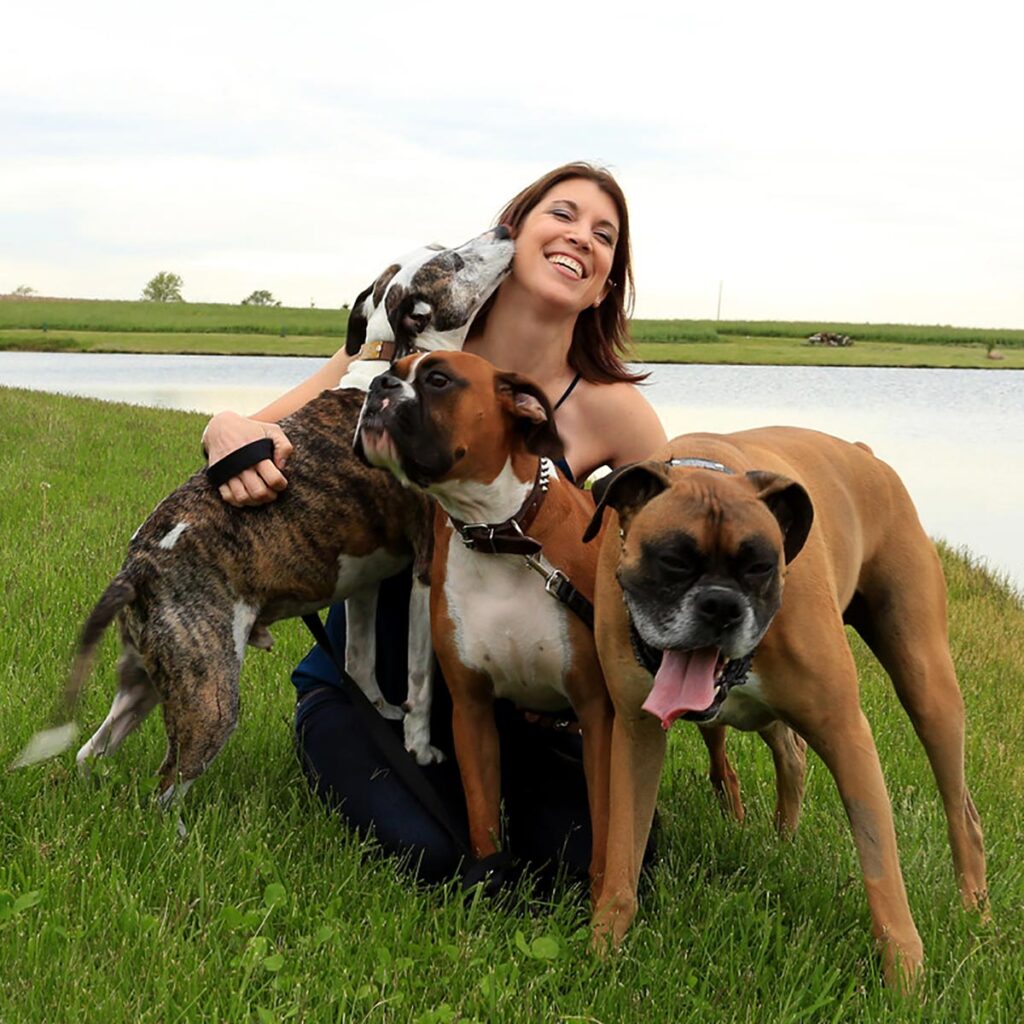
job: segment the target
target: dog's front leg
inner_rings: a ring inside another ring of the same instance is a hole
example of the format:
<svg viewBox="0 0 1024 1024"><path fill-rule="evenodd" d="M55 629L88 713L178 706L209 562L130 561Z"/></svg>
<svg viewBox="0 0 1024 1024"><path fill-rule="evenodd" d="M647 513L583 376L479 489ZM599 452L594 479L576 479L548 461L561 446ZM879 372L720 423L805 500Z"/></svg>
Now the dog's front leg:
<svg viewBox="0 0 1024 1024"><path fill-rule="evenodd" d="M386 701L379 687L376 677L376 613L378 586L372 585L350 595L345 601L346 631L345 669L385 719L398 720L404 716L401 708Z"/></svg>
<svg viewBox="0 0 1024 1024"><path fill-rule="evenodd" d="M599 907L604 884L609 826L609 782L613 719L613 709L603 684L599 692L575 706L582 733L583 760L592 830L592 855L589 869L592 911ZM589 671L598 671L595 667Z"/></svg>
<svg viewBox="0 0 1024 1024"><path fill-rule="evenodd" d="M466 800L471 847L475 857L482 858L497 852L500 847L500 748L489 682L479 674L466 669L460 664L442 661L441 666L453 698L453 731L456 755Z"/></svg>
<svg viewBox="0 0 1024 1024"><path fill-rule="evenodd" d="M601 953L610 942L613 947L620 943L636 913L639 875L652 823L666 746L666 736L657 719L638 708L631 712L618 706L615 713L612 737L610 779L610 809L605 877L600 904L593 917L593 939L595 948Z"/></svg>
<svg viewBox="0 0 1024 1024"><path fill-rule="evenodd" d="M409 670L407 699L405 703L404 735L406 748L414 755L418 764L425 765L445 760L443 752L430 744L430 722L433 688L433 651L430 620L430 586L414 577L410 599L408 663Z"/></svg>

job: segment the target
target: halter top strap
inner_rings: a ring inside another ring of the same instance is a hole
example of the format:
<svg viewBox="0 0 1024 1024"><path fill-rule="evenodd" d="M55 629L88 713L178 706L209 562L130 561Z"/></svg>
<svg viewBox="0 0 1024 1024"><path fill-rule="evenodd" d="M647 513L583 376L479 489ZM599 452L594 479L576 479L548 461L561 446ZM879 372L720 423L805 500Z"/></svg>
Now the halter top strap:
<svg viewBox="0 0 1024 1024"><path fill-rule="evenodd" d="M569 384L561 396L553 406L553 411L557 411L560 406L567 400L581 379L582 375L580 372L577 372L574 378Z"/></svg>

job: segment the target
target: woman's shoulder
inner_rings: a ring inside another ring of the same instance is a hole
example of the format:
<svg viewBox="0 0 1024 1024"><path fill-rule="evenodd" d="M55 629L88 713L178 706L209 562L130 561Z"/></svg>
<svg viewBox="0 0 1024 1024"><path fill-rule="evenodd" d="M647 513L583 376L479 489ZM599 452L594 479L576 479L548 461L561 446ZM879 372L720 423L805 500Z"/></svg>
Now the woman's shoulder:
<svg viewBox="0 0 1024 1024"><path fill-rule="evenodd" d="M588 428L605 439L605 462L612 467L647 457L650 453L665 443L666 435L657 413L641 389L628 382L601 383L581 382L579 413L586 418Z"/></svg>

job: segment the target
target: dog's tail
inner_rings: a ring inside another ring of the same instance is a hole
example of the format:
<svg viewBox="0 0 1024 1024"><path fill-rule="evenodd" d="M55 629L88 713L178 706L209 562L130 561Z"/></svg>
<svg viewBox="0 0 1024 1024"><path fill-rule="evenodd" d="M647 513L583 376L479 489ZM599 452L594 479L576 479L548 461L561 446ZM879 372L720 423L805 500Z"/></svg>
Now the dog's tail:
<svg viewBox="0 0 1024 1024"><path fill-rule="evenodd" d="M73 742L79 730L74 718L85 682L89 675L100 639L117 614L136 597L136 587L126 576L119 574L109 585L91 612L82 629L79 645L67 682L51 717L51 726L35 734L12 764L11 768L19 768L51 758L66 750Z"/></svg>

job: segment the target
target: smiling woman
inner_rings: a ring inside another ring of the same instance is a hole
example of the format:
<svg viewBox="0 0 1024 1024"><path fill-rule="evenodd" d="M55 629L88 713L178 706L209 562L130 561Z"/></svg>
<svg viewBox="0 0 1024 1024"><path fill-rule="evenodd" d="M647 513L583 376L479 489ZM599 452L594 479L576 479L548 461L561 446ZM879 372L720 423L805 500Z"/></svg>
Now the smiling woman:
<svg viewBox="0 0 1024 1024"><path fill-rule="evenodd" d="M566 453L558 468L564 477L582 481L601 465L615 467L645 457L666 440L659 418L635 384L643 378L625 367L633 283L627 206L621 190L609 172L576 162L553 170L516 196L498 215L517 241L511 272L476 318L464 347L504 370L531 378L547 399ZM317 645L292 674L300 698L296 714L296 738L311 786L356 828L372 831L385 850L406 855L422 878L450 878L458 869L460 849L397 777L368 735L361 715L350 703L332 659ZM548 728L508 707L497 710L501 739L503 792L511 851L534 866L566 864L571 871L585 874L590 860L590 818L578 736ZM233 505L257 505L273 500L287 485L286 454L291 446L275 422L341 379L351 358L342 351L304 382L249 419L224 413L212 419L204 436L212 462L263 435L276 439L275 459L250 468L221 488L222 497ZM400 704L407 699L406 637L410 580L408 575L384 582L377 607L377 680L388 702ZM431 744L448 752L448 760L420 768L459 822L464 818L464 801L459 774L450 755L451 713L446 691L439 687L431 729ZM345 608L333 607L326 625L334 650L345 650Z"/></svg>

